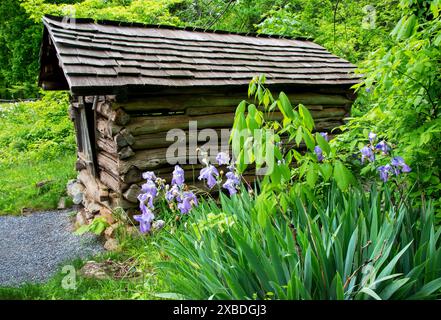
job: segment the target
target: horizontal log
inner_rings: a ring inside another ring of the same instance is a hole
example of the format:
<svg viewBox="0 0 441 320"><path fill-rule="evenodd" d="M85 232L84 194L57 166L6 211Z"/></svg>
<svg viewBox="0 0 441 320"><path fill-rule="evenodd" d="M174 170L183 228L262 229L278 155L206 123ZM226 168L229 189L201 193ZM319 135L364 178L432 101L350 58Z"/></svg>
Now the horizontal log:
<svg viewBox="0 0 441 320"><path fill-rule="evenodd" d="M206 115L210 114L229 113L234 113L237 108L236 104L235 106L219 107L211 107L213 106L205 107L193 107L187 108L185 113L190 116ZM327 108L334 107L331 105L306 105L307 108L312 111L319 111L324 109ZM262 106L258 108L259 110L264 111L264 109ZM346 105L340 105L342 106L337 106L342 108L346 108Z"/></svg>
<svg viewBox="0 0 441 320"><path fill-rule="evenodd" d="M127 127L127 129L133 136L170 130L171 129L188 129L189 121L197 121L197 128L217 128L228 127L232 125L234 117L234 113L228 113L226 114L221 114L198 116L178 115L174 116L142 117L133 118L131 122Z"/></svg>
<svg viewBox="0 0 441 320"><path fill-rule="evenodd" d="M167 160L167 154L168 148L159 148L157 149L137 150L133 156L126 160L120 160L119 163L118 170L119 174L126 174L133 166L140 170L153 170L170 165ZM337 127L343 124L343 121L330 118L316 119L316 131L324 131L328 132ZM171 155L175 160L182 164L187 164L189 156L194 157L198 156L198 163L200 163L201 156L194 150L187 150L185 155ZM215 154L209 156L213 163L216 154ZM218 148L222 150L228 147L220 145Z"/></svg>
<svg viewBox="0 0 441 320"><path fill-rule="evenodd" d="M188 141L198 141L198 138L202 139L198 143L208 142L208 138L202 134L199 129L197 132L185 130L185 138L180 136L175 137L175 141L167 141L167 132L162 132L140 135L135 137L132 147L135 150L152 149L170 146L172 144L177 143L188 144ZM222 128L220 129L215 129L217 136L220 140L228 141L230 136L231 128Z"/></svg>
<svg viewBox="0 0 441 320"><path fill-rule="evenodd" d="M198 116L179 115L158 117L137 117L132 119L131 123L127 126L127 130L134 136L149 134L167 131L173 129L189 129L189 121L197 121L197 129L210 128L221 128L232 127L234 120L234 113L226 113L224 114L217 114ZM322 110L312 110L311 114L316 121L320 121L320 119L328 119L330 118L338 120L342 118L347 112L344 108L340 107L341 108L326 108ZM268 119L279 121L283 119L281 112L273 112Z"/></svg>
<svg viewBox="0 0 441 320"><path fill-rule="evenodd" d="M143 111L159 112L170 111L182 111L188 108L203 107L226 107L237 106L243 100L253 101L253 99L248 99L246 95L233 93L234 94L214 94L194 95L190 94L161 96L151 96L145 99L133 100L121 103L112 103L112 109L124 108L128 113L132 112ZM344 95L323 94L311 92L309 93L288 93L288 97L293 105L301 104L308 105L342 105L353 102Z"/></svg>
<svg viewBox="0 0 441 320"><path fill-rule="evenodd" d="M128 172L132 167L136 167L138 169L142 171L149 170L154 170L163 167L167 166L171 166L175 164L168 163L167 158L167 154L168 148L160 148L162 149L141 150L137 152L134 156L126 160L120 160L118 169L120 174L124 174ZM174 156L174 160L181 164L187 164L189 157L201 157L196 150L186 150L186 155L178 155ZM215 154L211 157L214 161Z"/></svg>

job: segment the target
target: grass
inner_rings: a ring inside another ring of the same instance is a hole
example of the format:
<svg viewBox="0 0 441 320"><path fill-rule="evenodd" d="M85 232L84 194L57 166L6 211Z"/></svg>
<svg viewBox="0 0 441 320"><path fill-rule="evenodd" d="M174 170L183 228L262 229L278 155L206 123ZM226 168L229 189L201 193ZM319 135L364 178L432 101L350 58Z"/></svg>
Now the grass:
<svg viewBox="0 0 441 320"><path fill-rule="evenodd" d="M43 160L39 161L28 161L9 166L4 165L0 165L0 170L2 173L0 177L0 214L19 214L23 208L29 208L33 210L41 210L55 208L61 196L65 195L67 180L75 178L74 166L75 156L72 154L67 154L55 159L48 161ZM37 187L38 182L47 181L43 186Z"/></svg>
<svg viewBox="0 0 441 320"><path fill-rule="evenodd" d="M18 214L25 208L32 210L41 210L55 208L61 196L65 195L67 181L75 177L74 163L75 159L75 141L73 125L68 116L68 97L66 93L52 93L44 95L40 101L0 105L0 172L0 214ZM41 182L41 186L36 185Z"/></svg>

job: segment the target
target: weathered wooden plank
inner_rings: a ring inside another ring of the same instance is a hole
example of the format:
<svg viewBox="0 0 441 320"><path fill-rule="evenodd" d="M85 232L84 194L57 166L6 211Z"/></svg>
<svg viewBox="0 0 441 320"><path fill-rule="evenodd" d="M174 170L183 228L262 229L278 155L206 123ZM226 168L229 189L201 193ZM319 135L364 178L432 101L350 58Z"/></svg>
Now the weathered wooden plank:
<svg viewBox="0 0 441 320"><path fill-rule="evenodd" d="M156 117L137 117L132 119L131 123L127 126L127 130L134 136L156 133L173 129L189 129L189 121L196 121L198 129L209 128L222 128L231 127L234 121L234 113L227 113L223 114L218 114L197 116L179 115ZM322 110L311 110L312 117L319 121L322 119L334 119L339 120L348 112L343 108L325 108ZM269 118L270 119L279 121L283 119L281 112L273 112Z"/></svg>
<svg viewBox="0 0 441 320"><path fill-rule="evenodd" d="M201 131L199 130L196 132L185 130L185 136L176 136L174 141L167 141L167 132L162 132L140 135L135 137L132 147L135 150L152 149L170 146L172 144L188 144L188 141L196 141L200 144L208 142L208 138L202 135ZM230 135L231 129L229 128L222 128L220 129L213 129L216 133L219 142L223 139L228 141ZM198 137L201 139L198 141Z"/></svg>
<svg viewBox="0 0 441 320"><path fill-rule="evenodd" d="M112 109L124 108L128 112L139 111L160 110L181 111L188 108L203 107L226 107L237 106L243 100L249 100L245 94L218 94L190 95L183 94L179 95L159 96L150 96L146 99L132 100L122 103L112 103ZM312 93L292 93L287 95L293 105L301 104L308 105L344 105L353 102L343 95Z"/></svg>
<svg viewBox="0 0 441 320"><path fill-rule="evenodd" d="M100 181L110 189L116 192L121 192L122 190L122 182L112 174L108 172L107 172L105 168L100 168L99 175Z"/></svg>
<svg viewBox="0 0 441 320"><path fill-rule="evenodd" d="M119 165L118 160L115 156L104 151L102 151L97 153L97 160L99 167L105 168L108 172L112 173L115 176L119 176Z"/></svg>
<svg viewBox="0 0 441 320"><path fill-rule="evenodd" d="M171 129L187 129L189 125L189 121L197 121L197 128L217 128L228 127L232 125L234 116L234 113L229 113L227 114L222 114L198 116L193 116L181 115L161 117L141 117L133 118L130 124L126 128L133 136L170 130Z"/></svg>

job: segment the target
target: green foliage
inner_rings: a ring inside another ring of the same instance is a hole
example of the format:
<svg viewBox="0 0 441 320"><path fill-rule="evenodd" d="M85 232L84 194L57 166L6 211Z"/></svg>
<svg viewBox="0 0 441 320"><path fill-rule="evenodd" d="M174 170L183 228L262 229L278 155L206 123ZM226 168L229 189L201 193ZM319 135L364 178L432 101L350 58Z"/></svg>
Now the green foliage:
<svg viewBox="0 0 441 320"><path fill-rule="evenodd" d="M0 165L5 166L13 165L24 160L48 160L57 158L61 154L75 151L75 138L73 132L73 126L68 116L68 94L64 93L48 93L40 100L33 102L6 104L0 105Z"/></svg>
<svg viewBox="0 0 441 320"><path fill-rule="evenodd" d="M38 59L41 37L41 26L36 24L29 20L24 9L20 5L19 0L2 0L0 3L0 15L2 18L0 21L0 98L13 98L32 97L36 96L38 91L36 86L37 74L39 67Z"/></svg>
<svg viewBox="0 0 441 320"><path fill-rule="evenodd" d="M258 31L263 33L276 34L287 36L298 36L307 37L322 45L332 52L355 63L366 57L367 53L389 42L388 35L399 18L399 10L396 6L395 1L382 0L373 2L368 0L356 1L343 0L339 1L323 0L312 0L308 1L292 0L282 6L275 6L270 10L264 13L264 19L257 24Z"/></svg>
<svg viewBox="0 0 441 320"><path fill-rule="evenodd" d="M109 225L109 224L105 218L101 217L95 217L91 223L87 225L84 225L78 228L75 232L75 234L80 235L82 235L88 232L94 233L94 234L98 235L98 236L102 234Z"/></svg>
<svg viewBox="0 0 441 320"><path fill-rule="evenodd" d="M183 0L114 0L110 1L90 0L79 1L69 4L56 4L43 0L20 0L23 7L29 15L30 19L38 23L40 22L44 14L66 15L78 18L90 18L98 20L105 19L132 22L151 23L176 24L180 21L169 14L169 7Z"/></svg>
<svg viewBox="0 0 441 320"><path fill-rule="evenodd" d="M346 150L349 154L357 152L359 142L366 137L365 129L384 134L385 138L393 144L397 152L405 158L414 170L410 175L411 185L415 185L413 197L423 202L429 198L434 200L437 213L441 218L441 160L439 156L441 152L441 111L440 107L441 87L440 75L441 61L441 30L440 5L438 1L402 1L401 7L403 15L391 34L393 42L374 51L360 69L365 76L364 81L358 86L359 90L358 109L364 111L364 115L353 119L343 129L347 132L337 139L339 150Z"/></svg>
<svg viewBox="0 0 441 320"><path fill-rule="evenodd" d="M263 74L250 82L248 94L256 100L256 105L242 100L237 109L230 139L234 157L239 171L243 172L248 165L255 164L257 170L266 169L262 182L265 191L282 191L294 182L297 188L305 188L309 190L319 187L321 183L328 183L330 179L336 181L338 186L343 190L348 190L351 184L356 184L355 178L350 171L341 160L341 156L336 151L319 133L313 134L314 121L308 109L303 104L293 108L286 93L280 92L278 99L274 99L269 89L264 86L265 78ZM303 154L292 145L294 142L298 149L301 144L306 146L307 151ZM279 121L274 120L274 114L278 110L284 117ZM323 152L323 159L319 159L316 153L316 147L320 147Z"/></svg>
<svg viewBox="0 0 441 320"><path fill-rule="evenodd" d="M173 258L159 264L168 274L167 280L173 293L188 299L412 299L439 298L441 293L441 266L438 258L441 252L440 233L434 227L432 206L416 210L405 205L394 207L387 190L377 191L375 187L367 194L353 188L350 193L344 193L332 186L326 190L324 198L313 201L303 201L293 190L282 193L287 204L287 211L268 203L265 218L259 217L258 210L259 202L265 199L248 195L245 191L230 199L222 195L220 207L209 201L192 210L192 221L188 221L183 232L167 236L165 250ZM222 230L212 223L210 227L198 228L201 224L207 226L207 213L221 216L232 223L222 225Z"/></svg>
<svg viewBox="0 0 441 320"><path fill-rule="evenodd" d="M65 192L67 181L75 176L74 166L76 149L72 123L69 119L67 112L68 104L68 98L66 93L52 93L44 96L42 100L31 102L0 105L0 169L2 173L0 180L0 213L18 213L22 208L45 209L56 207L58 200ZM36 185L41 181L41 186Z"/></svg>

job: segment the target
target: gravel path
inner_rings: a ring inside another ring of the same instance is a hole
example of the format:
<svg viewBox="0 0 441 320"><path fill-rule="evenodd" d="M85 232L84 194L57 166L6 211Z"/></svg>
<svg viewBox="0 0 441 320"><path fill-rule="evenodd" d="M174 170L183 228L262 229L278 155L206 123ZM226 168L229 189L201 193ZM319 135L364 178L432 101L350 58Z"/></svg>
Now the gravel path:
<svg viewBox="0 0 441 320"><path fill-rule="evenodd" d="M63 262L77 258L86 258L99 253L104 250L97 237L92 234L85 234L81 236L77 236L72 233L71 210L55 211L35 213L28 216L0 216L0 286L16 286L26 282L44 282L54 275Z"/></svg>

